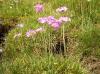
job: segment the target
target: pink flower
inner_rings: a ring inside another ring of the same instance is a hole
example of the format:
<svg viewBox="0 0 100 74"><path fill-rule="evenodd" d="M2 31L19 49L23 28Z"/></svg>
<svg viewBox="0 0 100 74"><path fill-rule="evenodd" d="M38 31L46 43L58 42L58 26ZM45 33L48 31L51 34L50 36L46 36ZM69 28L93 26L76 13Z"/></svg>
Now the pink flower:
<svg viewBox="0 0 100 74"><path fill-rule="evenodd" d="M31 37L37 34L37 33L45 31L43 27L39 27L41 28L37 28L36 30L30 30L26 32L26 36L29 37Z"/></svg>
<svg viewBox="0 0 100 74"><path fill-rule="evenodd" d="M68 17L61 17L60 16L59 21L66 22L70 21L72 20Z"/></svg>
<svg viewBox="0 0 100 74"><path fill-rule="evenodd" d="M26 32L26 36L29 37L33 36L37 33L33 30L30 30Z"/></svg>
<svg viewBox="0 0 100 74"><path fill-rule="evenodd" d="M46 18L51 19L55 19L54 16L49 16Z"/></svg>
<svg viewBox="0 0 100 74"><path fill-rule="evenodd" d="M43 32L44 30L44 28L42 27L39 28L34 31L39 32Z"/></svg>
<svg viewBox="0 0 100 74"><path fill-rule="evenodd" d="M54 21L55 23L56 18L55 20L54 16L48 16L47 18L47 22L49 25L53 23Z"/></svg>
<svg viewBox="0 0 100 74"><path fill-rule="evenodd" d="M51 24L51 28L52 27L56 30L60 28L61 24L62 23L58 20L57 20Z"/></svg>
<svg viewBox="0 0 100 74"><path fill-rule="evenodd" d="M45 17L41 17L43 18L39 18L38 21L38 22L43 24L47 22L47 18Z"/></svg>
<svg viewBox="0 0 100 74"><path fill-rule="evenodd" d="M58 8L57 7L56 12L65 12L69 9L65 6L62 7Z"/></svg>
<svg viewBox="0 0 100 74"><path fill-rule="evenodd" d="M33 7L35 7L36 12L42 12L44 8L42 4L37 4Z"/></svg>

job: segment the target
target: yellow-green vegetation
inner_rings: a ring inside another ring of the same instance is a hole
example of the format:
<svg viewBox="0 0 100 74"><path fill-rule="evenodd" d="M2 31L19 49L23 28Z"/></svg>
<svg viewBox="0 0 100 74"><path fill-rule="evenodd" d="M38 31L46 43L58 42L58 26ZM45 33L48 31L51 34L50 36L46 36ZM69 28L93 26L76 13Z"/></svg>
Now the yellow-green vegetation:
<svg viewBox="0 0 100 74"><path fill-rule="evenodd" d="M0 0L0 18L3 18L3 25L11 26L15 27L6 35L5 45L3 48L3 53L2 60L0 60L0 74L92 74L85 64L81 61L86 57L94 56L95 58L100 59L100 34L99 11L100 13L99 4L99 0ZM37 20L42 17L47 17L49 16L54 16L57 20L61 17L69 17L71 20L66 23L62 23L59 29L55 30L55 29L46 23L41 23ZM36 12L35 8L34 6L39 3L41 3L44 7L42 12ZM57 12L56 9L63 6L65 6L68 8L66 12ZM30 31L33 35L30 37L31 36L27 37ZM39 28L40 31L36 30ZM44 28L43 29L43 30L40 29Z"/></svg>

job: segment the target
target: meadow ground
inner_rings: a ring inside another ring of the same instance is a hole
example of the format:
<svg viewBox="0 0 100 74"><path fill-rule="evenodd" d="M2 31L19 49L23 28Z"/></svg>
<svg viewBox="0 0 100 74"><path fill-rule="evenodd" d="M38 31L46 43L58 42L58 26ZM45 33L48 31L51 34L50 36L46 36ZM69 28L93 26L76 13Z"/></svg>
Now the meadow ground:
<svg viewBox="0 0 100 74"><path fill-rule="evenodd" d="M0 74L100 74L100 13L99 4L100 4L99 0L0 0Z"/></svg>

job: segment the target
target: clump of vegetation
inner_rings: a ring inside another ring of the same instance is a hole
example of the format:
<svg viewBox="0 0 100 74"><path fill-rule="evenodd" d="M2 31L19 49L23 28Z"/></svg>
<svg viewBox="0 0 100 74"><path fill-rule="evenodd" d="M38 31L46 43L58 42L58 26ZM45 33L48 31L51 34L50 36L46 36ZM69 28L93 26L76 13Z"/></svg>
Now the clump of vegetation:
<svg viewBox="0 0 100 74"><path fill-rule="evenodd" d="M58 56L54 57L53 55L37 56L33 55L30 56L29 54L23 54L19 55L16 59L15 57L13 60L4 60L3 64L0 69L0 72L4 74L8 73L9 74L16 74L14 73L19 74L27 73L32 74L38 74L36 73L41 74L42 72L42 74L46 73L47 74L51 73L50 74L54 73L52 74L64 74L62 73L67 74L65 73L69 74L71 73L74 74L86 74L88 73L87 70L82 67L81 66L81 65L78 60L77 58L77 62L74 56L72 59L72 57L68 58L64 58L60 56L59 55L59 59Z"/></svg>

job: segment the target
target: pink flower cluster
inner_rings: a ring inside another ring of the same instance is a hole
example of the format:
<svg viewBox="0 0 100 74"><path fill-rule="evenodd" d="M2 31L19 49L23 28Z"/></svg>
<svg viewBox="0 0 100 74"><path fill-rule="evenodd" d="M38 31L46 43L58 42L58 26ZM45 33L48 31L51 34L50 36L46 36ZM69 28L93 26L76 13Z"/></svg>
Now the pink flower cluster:
<svg viewBox="0 0 100 74"><path fill-rule="evenodd" d="M52 27L56 30L60 28L60 27L63 22L67 23L65 22L71 21L69 17L61 17L58 19L57 19L53 16L49 16L47 17L42 17L38 19L38 22L43 24L46 23Z"/></svg>
<svg viewBox="0 0 100 74"><path fill-rule="evenodd" d="M38 18L37 22L38 20L38 22L43 24L47 24L53 28L54 30L58 30L60 27L62 23L65 23L72 20L68 17L64 17L66 16L61 17L58 19L57 19L53 16L49 16L47 17L42 17ZM43 29L45 28L41 27L35 30L32 29L26 32L26 36L29 37L31 37L35 35L40 32L43 32L45 30ZM35 10L38 14L38 12L42 12L44 9L43 5L40 3L39 3L34 6L35 8ZM62 7L58 8L57 7L56 12L66 12L68 8L65 6Z"/></svg>
<svg viewBox="0 0 100 74"><path fill-rule="evenodd" d="M26 36L29 37L31 37L35 35L40 32L43 32L45 30L43 29L45 28L42 27L38 28L35 30L32 29L26 32Z"/></svg>

